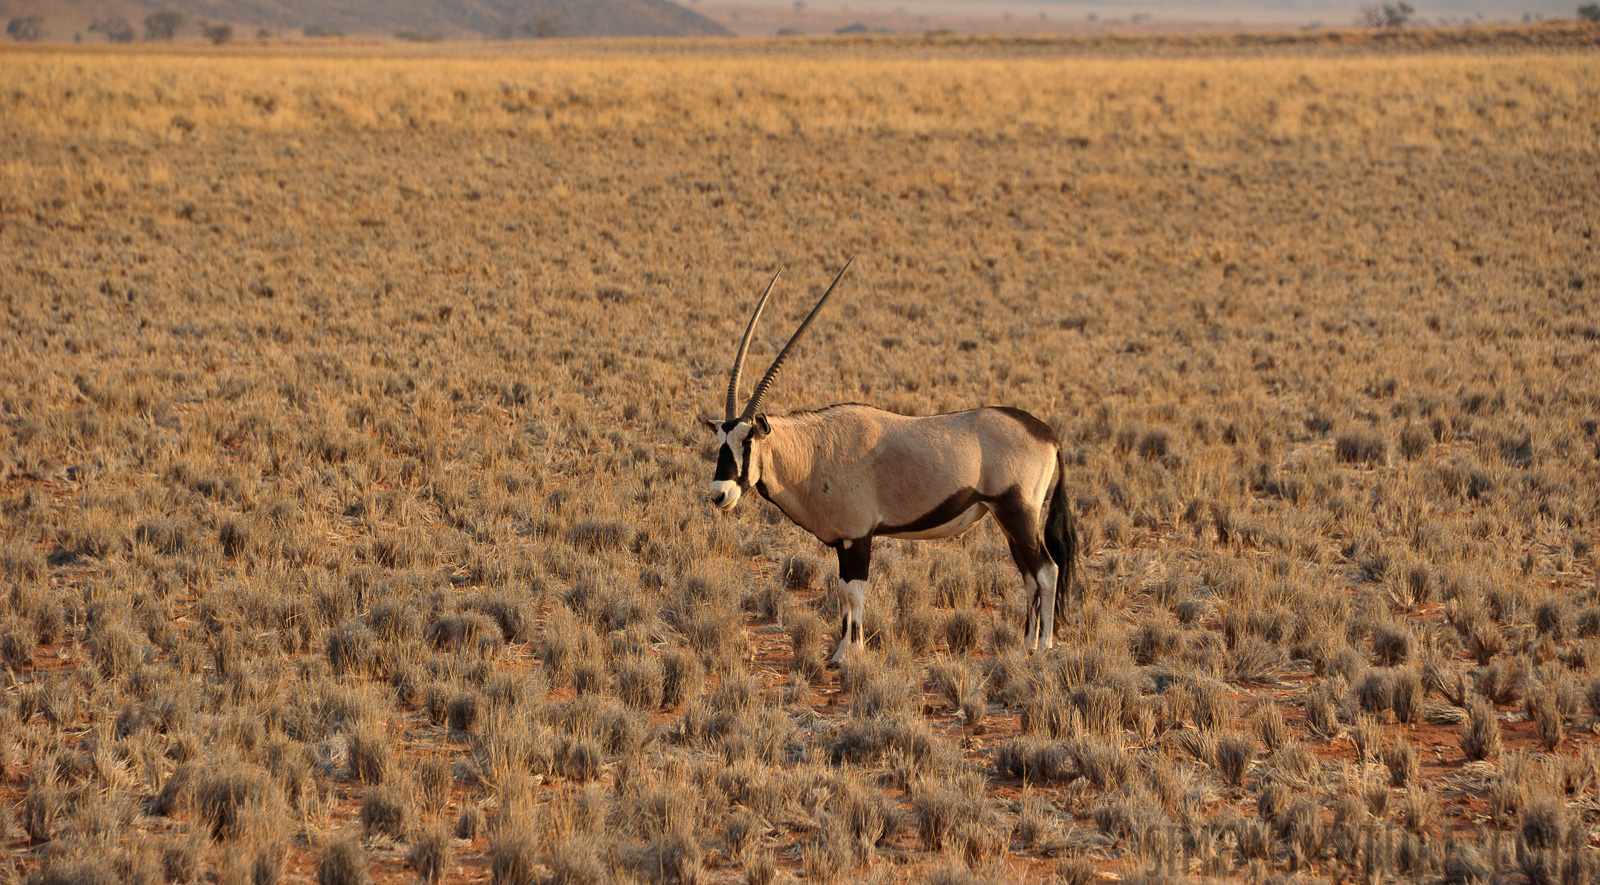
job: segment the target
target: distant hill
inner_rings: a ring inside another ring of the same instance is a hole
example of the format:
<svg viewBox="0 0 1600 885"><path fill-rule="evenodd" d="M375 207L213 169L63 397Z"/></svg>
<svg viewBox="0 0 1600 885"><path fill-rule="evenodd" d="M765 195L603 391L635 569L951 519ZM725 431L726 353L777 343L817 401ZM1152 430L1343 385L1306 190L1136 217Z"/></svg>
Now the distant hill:
<svg viewBox="0 0 1600 885"><path fill-rule="evenodd" d="M722 25L667 0L156 0L0 0L0 18L34 14L77 28L110 11L122 14L138 26L146 15L166 8L184 13L191 23L201 20L298 32L308 27L357 35L388 35L401 30L435 34L445 37L666 36L727 35Z"/></svg>

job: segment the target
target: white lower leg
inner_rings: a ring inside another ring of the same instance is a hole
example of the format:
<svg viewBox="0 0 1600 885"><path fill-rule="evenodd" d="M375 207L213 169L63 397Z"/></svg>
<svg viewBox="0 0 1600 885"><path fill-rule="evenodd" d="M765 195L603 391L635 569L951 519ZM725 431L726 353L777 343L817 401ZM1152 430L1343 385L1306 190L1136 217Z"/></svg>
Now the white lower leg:
<svg viewBox="0 0 1600 885"><path fill-rule="evenodd" d="M1050 563L1041 568L1037 581L1042 602L1039 608L1039 614L1041 626L1042 647L1045 651L1053 647L1053 635L1057 589L1058 566Z"/></svg>
<svg viewBox="0 0 1600 885"><path fill-rule="evenodd" d="M1025 651L1031 652L1036 649L1039 637L1040 622L1039 613L1039 599L1037 583L1032 579L1024 576L1024 588L1028 601L1026 609L1023 647Z"/></svg>
<svg viewBox="0 0 1600 885"><path fill-rule="evenodd" d="M840 587L841 603L845 608L844 631L834 657L835 662L842 660L853 636L856 647L865 647L864 610L867 587L867 580L843 582Z"/></svg>

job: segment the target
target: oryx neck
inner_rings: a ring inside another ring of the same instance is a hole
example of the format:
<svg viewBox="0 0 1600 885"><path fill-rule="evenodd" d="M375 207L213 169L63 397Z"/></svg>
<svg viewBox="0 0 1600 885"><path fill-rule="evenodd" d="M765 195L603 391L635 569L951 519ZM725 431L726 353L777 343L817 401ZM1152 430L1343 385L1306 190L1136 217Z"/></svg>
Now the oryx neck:
<svg viewBox="0 0 1600 885"><path fill-rule="evenodd" d="M813 480L821 442L819 428L812 423L789 416L769 416L771 430L756 454L760 465L759 493L799 526L815 533L815 519L806 506L808 484Z"/></svg>

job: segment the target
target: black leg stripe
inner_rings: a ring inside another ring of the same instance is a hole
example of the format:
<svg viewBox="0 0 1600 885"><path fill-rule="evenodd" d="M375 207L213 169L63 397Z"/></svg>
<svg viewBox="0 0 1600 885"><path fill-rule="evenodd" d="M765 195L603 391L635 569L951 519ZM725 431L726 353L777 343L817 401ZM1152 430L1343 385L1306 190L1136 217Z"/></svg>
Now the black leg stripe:
<svg viewBox="0 0 1600 885"><path fill-rule="evenodd" d="M868 580L870 568L872 538L868 538L852 540L847 548L842 542L836 549L839 565L840 580L844 582Z"/></svg>

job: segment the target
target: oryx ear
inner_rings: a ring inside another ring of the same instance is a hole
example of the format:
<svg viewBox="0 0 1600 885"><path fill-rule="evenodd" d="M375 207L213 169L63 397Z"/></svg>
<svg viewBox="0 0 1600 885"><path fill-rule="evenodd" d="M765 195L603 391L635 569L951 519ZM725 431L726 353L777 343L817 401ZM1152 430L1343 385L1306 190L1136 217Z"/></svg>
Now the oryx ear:
<svg viewBox="0 0 1600 885"><path fill-rule="evenodd" d="M767 418L764 413L759 413L754 417L753 422L754 428L750 438L758 439L764 437L770 433L771 429Z"/></svg>
<svg viewBox="0 0 1600 885"><path fill-rule="evenodd" d="M711 417L700 416L697 422L702 424L714 432L720 430L722 423Z"/></svg>

